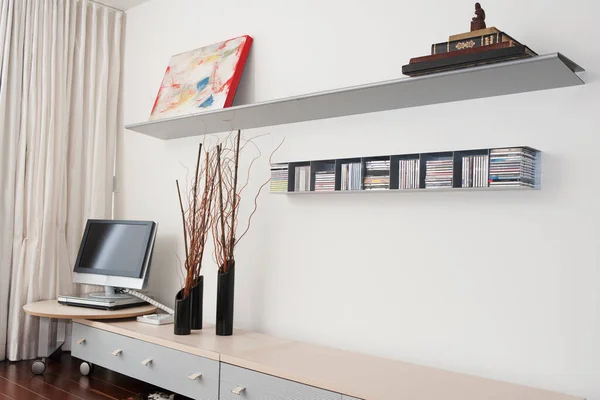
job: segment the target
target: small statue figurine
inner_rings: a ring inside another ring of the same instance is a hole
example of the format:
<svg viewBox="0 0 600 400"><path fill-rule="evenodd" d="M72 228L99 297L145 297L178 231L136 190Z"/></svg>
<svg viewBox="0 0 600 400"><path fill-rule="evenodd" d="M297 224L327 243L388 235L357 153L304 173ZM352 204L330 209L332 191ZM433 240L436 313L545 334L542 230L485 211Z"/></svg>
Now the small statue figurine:
<svg viewBox="0 0 600 400"><path fill-rule="evenodd" d="M471 25L471 31L480 30L480 29L484 29L486 28L485 17L486 19L485 12L478 1L475 5L475 14L476 16L472 18Z"/></svg>

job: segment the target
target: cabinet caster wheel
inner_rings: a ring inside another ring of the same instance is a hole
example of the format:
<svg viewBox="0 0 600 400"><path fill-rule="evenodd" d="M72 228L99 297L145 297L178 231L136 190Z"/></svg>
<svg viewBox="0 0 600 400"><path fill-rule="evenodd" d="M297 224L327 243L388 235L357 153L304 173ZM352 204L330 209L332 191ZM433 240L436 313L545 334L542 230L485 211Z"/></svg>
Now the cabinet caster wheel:
<svg viewBox="0 0 600 400"><path fill-rule="evenodd" d="M32 363L31 368L31 372L35 375L41 375L45 372L46 366L45 362L42 360L37 360Z"/></svg>
<svg viewBox="0 0 600 400"><path fill-rule="evenodd" d="M86 376L87 376L93 373L94 368L93 364L86 362L82 362L80 365L80 371L81 375Z"/></svg>

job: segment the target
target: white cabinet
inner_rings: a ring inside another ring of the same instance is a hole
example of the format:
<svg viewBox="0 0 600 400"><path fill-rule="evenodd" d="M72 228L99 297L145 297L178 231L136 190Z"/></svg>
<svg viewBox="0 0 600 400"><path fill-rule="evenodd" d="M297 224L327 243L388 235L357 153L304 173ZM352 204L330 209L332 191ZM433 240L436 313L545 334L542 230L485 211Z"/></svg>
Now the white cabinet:
<svg viewBox="0 0 600 400"><path fill-rule="evenodd" d="M72 339L72 355L89 362L192 398L206 400L218 400L219 386L219 362L117 334L76 323L73 323Z"/></svg>

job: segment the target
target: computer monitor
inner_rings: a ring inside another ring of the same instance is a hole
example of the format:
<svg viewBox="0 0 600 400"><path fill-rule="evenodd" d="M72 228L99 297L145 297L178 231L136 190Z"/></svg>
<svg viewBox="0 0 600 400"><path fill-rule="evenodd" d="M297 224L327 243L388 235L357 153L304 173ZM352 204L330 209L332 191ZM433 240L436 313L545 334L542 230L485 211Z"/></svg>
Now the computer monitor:
<svg viewBox="0 0 600 400"><path fill-rule="evenodd" d="M103 285L105 289L105 294L95 294L91 296L107 299L122 299L131 296L115 293L114 288L143 289L147 286L149 272L157 228L157 224L152 221L137 221L89 219L85 228L74 268L73 281L77 283L96 285Z"/></svg>

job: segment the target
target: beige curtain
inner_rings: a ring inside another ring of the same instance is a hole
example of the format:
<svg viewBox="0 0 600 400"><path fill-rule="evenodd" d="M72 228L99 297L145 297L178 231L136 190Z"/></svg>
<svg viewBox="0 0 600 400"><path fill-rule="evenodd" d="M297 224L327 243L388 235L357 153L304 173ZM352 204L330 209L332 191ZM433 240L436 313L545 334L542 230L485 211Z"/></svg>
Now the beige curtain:
<svg viewBox="0 0 600 400"><path fill-rule="evenodd" d="M120 104L120 82L123 48L124 13L84 0L0 0L0 307L0 359L16 360L35 357L37 352L38 320L23 313L23 304L44 299L53 299L60 293L71 293L75 290L70 276L85 222L89 218L110 218L112 209L112 181L117 133L123 125Z"/></svg>

